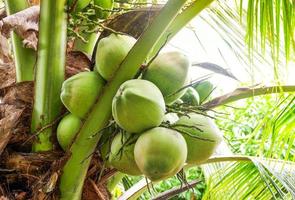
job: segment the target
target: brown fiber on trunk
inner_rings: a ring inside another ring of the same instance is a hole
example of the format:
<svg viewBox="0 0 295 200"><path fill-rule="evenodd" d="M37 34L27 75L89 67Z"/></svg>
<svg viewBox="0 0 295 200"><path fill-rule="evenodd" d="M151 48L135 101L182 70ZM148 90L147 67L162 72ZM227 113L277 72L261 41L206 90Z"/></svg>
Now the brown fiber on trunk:
<svg viewBox="0 0 295 200"><path fill-rule="evenodd" d="M34 84L31 81L16 83L14 66L10 63L7 63L0 67L0 97L1 101L0 108L0 200L5 199L27 200L28 199L58 199L57 185L61 167L65 157L63 152L59 150L43 153L30 153L32 144L34 137L30 134L31 114L32 113ZM80 52L68 52L66 66L67 66L65 75L67 78L82 71L89 71L90 61L85 55Z"/></svg>

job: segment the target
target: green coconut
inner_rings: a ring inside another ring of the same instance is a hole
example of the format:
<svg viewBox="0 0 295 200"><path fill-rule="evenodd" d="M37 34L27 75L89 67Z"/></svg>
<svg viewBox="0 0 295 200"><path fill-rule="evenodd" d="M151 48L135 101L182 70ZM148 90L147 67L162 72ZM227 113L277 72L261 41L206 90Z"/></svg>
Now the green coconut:
<svg viewBox="0 0 295 200"><path fill-rule="evenodd" d="M72 9L73 12L78 12L82 10L83 9L88 6L91 1L92 0L68 0L68 5L70 9Z"/></svg>
<svg viewBox="0 0 295 200"><path fill-rule="evenodd" d="M181 90L180 92L176 92L184 86L185 86L188 81L188 71L190 64L189 58L185 55L179 52L170 52L166 53L162 53L154 60L143 74L142 77L143 79L148 80L154 83L161 91L165 99L166 104L170 105L174 102L184 94L186 90Z"/></svg>
<svg viewBox="0 0 295 200"><path fill-rule="evenodd" d="M81 72L71 77L65 81L63 83L60 96L63 103L66 108L73 114L81 118L84 118L91 108L96 101L101 90L105 83L102 77L100 77L97 73L93 72Z"/></svg>
<svg viewBox="0 0 295 200"><path fill-rule="evenodd" d="M212 119L203 115L199 114L189 114L189 116L182 116L175 124L179 126L174 127L181 132L184 137L186 141L188 150L187 161L185 161L189 164L199 164L205 162L215 151L218 146L222 140L222 136L220 131ZM197 137L191 137L195 135Z"/></svg>
<svg viewBox="0 0 295 200"><path fill-rule="evenodd" d="M94 5L98 6L100 8L96 14L97 17L101 19L105 19L112 13L108 10L112 10L113 8L114 0L94 0Z"/></svg>
<svg viewBox="0 0 295 200"><path fill-rule="evenodd" d="M188 103L187 104L196 106L200 104L200 98L198 93L194 88L190 87L188 87L186 92L181 98L181 99L184 103Z"/></svg>
<svg viewBox="0 0 295 200"><path fill-rule="evenodd" d="M212 93L214 89L214 85L209 81L202 81L204 82L199 82L201 83L194 85L196 86L193 86L196 91L198 92L200 99L200 101L201 103L209 99L211 94Z"/></svg>
<svg viewBox="0 0 295 200"><path fill-rule="evenodd" d="M117 169L119 171L126 174L130 175L134 175L134 176L142 174L137 165L134 158L134 151L135 143L137 139L138 136L137 136L133 134L124 133L126 134L118 133L113 140L111 145L111 149L109 157L109 161L110 165Z"/></svg>
<svg viewBox="0 0 295 200"><path fill-rule="evenodd" d="M70 146L79 130L82 125L82 121L77 117L72 114L69 114L62 118L62 119L58 125L57 130L57 138L58 142L64 151L66 151Z"/></svg>
<svg viewBox="0 0 295 200"><path fill-rule="evenodd" d="M110 80L114 73L118 68L128 53L135 43L136 39L130 36L124 35L115 34L111 34L111 35L100 40L97 47L96 57L95 70L99 72L99 73L104 79L109 80Z"/></svg>
<svg viewBox="0 0 295 200"><path fill-rule="evenodd" d="M125 82L121 85L113 99L112 106L112 111L113 117L117 124L122 128L128 132L133 133L140 133L146 130L160 125L163 120L165 113L165 102L160 90L152 83L146 80L134 79Z"/></svg>
<svg viewBox="0 0 295 200"><path fill-rule="evenodd" d="M137 165L143 174L151 180L154 181L159 181L173 176L181 170L186 160L187 154L187 148L185 140L181 134L177 131L161 127L156 127L145 132L141 135L136 142L134 150L134 154Z"/></svg>

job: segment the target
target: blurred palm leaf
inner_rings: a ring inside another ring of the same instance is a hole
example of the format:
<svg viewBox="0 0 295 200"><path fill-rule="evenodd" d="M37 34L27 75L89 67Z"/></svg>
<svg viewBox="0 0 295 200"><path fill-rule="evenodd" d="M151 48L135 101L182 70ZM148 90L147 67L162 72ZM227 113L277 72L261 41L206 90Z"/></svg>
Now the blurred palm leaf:
<svg viewBox="0 0 295 200"><path fill-rule="evenodd" d="M235 156L215 157L208 160L202 167L204 172L207 184L207 189L202 199L218 200L221 199L262 199L260 200L269 199L290 199L295 198L295 163L280 160L257 158L259 157ZM143 179L128 190L125 193L120 199L137 199L147 188L147 184L144 179ZM177 193L174 188L170 191L175 195L190 189L188 186L185 190L179 188ZM168 192L163 193L167 196L172 196ZM157 196L163 196L161 193Z"/></svg>
<svg viewBox="0 0 295 200"><path fill-rule="evenodd" d="M295 95L290 95L281 101L281 102L272 112L264 117L268 119L261 130L255 130L261 132L261 141L259 154L266 157L277 158L288 160L295 160L295 100Z"/></svg>
<svg viewBox="0 0 295 200"><path fill-rule="evenodd" d="M295 19L294 15L295 13L295 2L288 0L249 0L248 2L240 0L241 8L243 5L247 7L247 33L246 38L248 45L252 48L254 48L255 36L258 36L253 33L260 33L261 42L261 46L264 51L266 42L267 40L272 47L271 49L273 57L278 57L281 45L281 40L283 37L286 58L289 59L291 54L291 49L294 54L295 46L295 40L294 36L295 32L295 25L294 27ZM283 32L283 35L280 34Z"/></svg>
<svg viewBox="0 0 295 200"><path fill-rule="evenodd" d="M223 199L295 199L295 163L291 162L285 162L281 160L266 159L255 157L248 157L248 161L225 162L221 163L213 163L203 166L204 173L207 181L207 190L203 199L209 199L213 200L222 198Z"/></svg>
<svg viewBox="0 0 295 200"><path fill-rule="evenodd" d="M252 76L254 76L253 72L259 72L259 74L265 74L266 70L273 70L275 77L283 79L281 76L286 68L286 60L294 60L295 56L295 28L294 23L295 19L295 1L287 1L284 4L282 0L271 1L263 0L259 1L255 0L242 1L238 3L234 1L217 0L207 9L200 14L201 19L209 25L221 38L228 49L216 47L219 51L220 55L213 55L216 57L221 56L225 63L217 63L221 65L226 65L229 58L234 56L240 63L243 68ZM206 46L199 35L203 30L194 27L190 27L195 33L200 45L205 52L209 52ZM232 55L227 54L232 51ZM293 24L291 27L287 24ZM264 11L266 7L268 10Z"/></svg>
<svg viewBox="0 0 295 200"><path fill-rule="evenodd" d="M254 119L253 129L248 135L245 131L241 130L245 136L243 141L243 145L248 146L254 142L258 145L253 155L267 158L271 158L295 161L295 96L290 94L286 95L278 94L280 95L274 96L257 97L248 100L253 102L254 101L258 103L251 103L246 110L237 111L240 119L236 119L237 123L245 121L250 121ZM228 123L227 119L222 118L223 123ZM244 114L252 112L252 117ZM233 140L228 140L230 144L236 142ZM238 101L236 104L230 104L233 106L238 105ZM241 136L235 135L236 138Z"/></svg>

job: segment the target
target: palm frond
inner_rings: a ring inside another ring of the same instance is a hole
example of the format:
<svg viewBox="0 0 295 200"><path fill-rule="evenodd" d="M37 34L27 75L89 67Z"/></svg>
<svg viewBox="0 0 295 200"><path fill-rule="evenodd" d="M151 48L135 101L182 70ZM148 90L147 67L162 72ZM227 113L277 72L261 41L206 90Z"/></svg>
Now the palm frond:
<svg viewBox="0 0 295 200"><path fill-rule="evenodd" d="M257 157L237 156L232 155L230 156L226 156L214 157L208 160L202 167L207 184L207 188L203 198L212 200L217 199L266 199L290 199L295 198L295 162L291 162L272 159L266 159ZM137 199L148 187L146 180L143 179L136 184L124 193L119 199ZM156 197L169 196L176 195L187 190L191 189L190 187L183 185L184 188L172 189L156 196ZM187 169L194 166L186 166L185 168Z"/></svg>
<svg viewBox="0 0 295 200"><path fill-rule="evenodd" d="M223 66L232 67L226 62L231 58L231 63L240 63L239 69L243 69L251 76L253 81L261 81L261 75L278 79L280 82L284 82L286 73L286 59L291 60L295 58L295 46L292 45L294 38L294 30L293 36L283 37L283 33L278 36L271 32L283 32L283 28L278 29L276 24L286 24L288 19L294 24L293 19L283 17L279 18L275 13L283 13L284 7L279 7L276 1L269 1L263 0L267 6L268 11L259 13L258 0L250 0L242 2L240 5L235 5L234 1L227 1L219 0L214 2L211 6L200 14L200 18L196 20L196 26L192 28L197 36L198 45L200 49L204 49L204 53L216 58L222 57L226 61L217 64ZM225 44L217 43L220 55L216 52L212 56L212 50L203 43L206 39L207 35L203 36L202 31L197 24L203 23L204 21L207 25L208 31L213 30ZM293 4L293 9L289 9L287 16L294 15L294 2L288 2L289 7ZM270 9L275 10L273 15L271 15ZM285 44L289 44L288 51Z"/></svg>
<svg viewBox="0 0 295 200"><path fill-rule="evenodd" d="M248 99L232 103L231 102L239 99L239 96L247 93L246 90L236 91L230 94L212 100L203 105L209 107L216 107L213 105L228 104L223 107L216 109L216 112L223 112L224 114L217 115L217 122L221 129L225 130L225 135L229 145L231 146L233 151L244 155L295 161L295 97L293 93L285 94L280 93L284 87L277 86L277 90L278 94L266 95L259 97L255 97L253 96L259 93L253 91L253 93L248 93ZM237 92L238 95L233 95Z"/></svg>
<svg viewBox="0 0 295 200"><path fill-rule="evenodd" d="M250 160L247 161L231 162L213 163L203 166L204 173L207 181L207 189L203 199L208 199L212 200L221 198L226 199L290 199L295 198L295 163L280 160L257 158L259 157L246 157ZM220 158L212 158L211 161L217 160Z"/></svg>
<svg viewBox="0 0 295 200"><path fill-rule="evenodd" d="M249 46L253 48L255 39L260 35L261 41L261 46L264 51L266 46L266 40L270 44L273 57L276 58L279 56L280 47L284 45L286 58L289 59L291 54L294 53L295 47L295 40L294 36L295 30L294 22L295 2L287 0L255 0L243 1L241 0L241 6L247 7L246 16L247 14L247 35L246 40ZM281 44L282 38L284 43ZM260 34L254 34L259 32ZM283 34L282 36L281 31Z"/></svg>

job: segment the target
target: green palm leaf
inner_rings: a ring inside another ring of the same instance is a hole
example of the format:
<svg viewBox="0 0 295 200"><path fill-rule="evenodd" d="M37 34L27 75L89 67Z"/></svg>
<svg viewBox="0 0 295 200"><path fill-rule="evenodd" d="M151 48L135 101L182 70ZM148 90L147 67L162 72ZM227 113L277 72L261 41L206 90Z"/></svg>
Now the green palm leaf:
<svg viewBox="0 0 295 200"><path fill-rule="evenodd" d="M291 162L272 159L266 159L257 157L237 156L221 156L219 157L214 157L208 160L207 163L202 166L205 176L207 184L207 189L202 199L218 200L221 199L262 199L260 200L269 199L290 199L295 198L295 162ZM147 190L147 182L143 179L136 184L124 193L119 199L134 199L139 198L140 195ZM185 189L180 189L178 193L175 192L175 188L170 190L176 195L190 189L190 186ZM165 191L165 196L169 196L169 191ZM188 168L193 166L187 166Z"/></svg>
<svg viewBox="0 0 295 200"><path fill-rule="evenodd" d="M259 158L257 157L239 157L235 158L238 160L242 158L248 160L232 162L223 162L213 163L203 166L204 173L207 181L207 189L203 199L211 199L211 200L223 198L224 199L290 199L295 198L295 163L279 160ZM225 157L215 158L208 160L214 162L220 160L226 161Z"/></svg>
<svg viewBox="0 0 295 200"><path fill-rule="evenodd" d="M233 112L233 108L237 107L245 102L246 104L243 110L235 109L235 115L229 118L222 115L219 116L218 120L221 124L223 129L227 131L226 135L227 135L228 142L231 146L235 146L236 142L241 145L249 147L254 151L245 153L244 151L240 152L245 155L257 156L262 157L280 159L294 161L295 149L295 105L295 96L291 92L289 95L280 93L276 95L268 95L250 98L256 93L253 93L248 96L249 99L229 104L232 108L228 107L222 107L216 111L223 111L227 113ZM219 104L222 104L218 97L214 101L219 100ZM215 102L213 101L206 103L208 105ZM283 88L278 87L279 91ZM243 95L239 93L238 97Z"/></svg>

